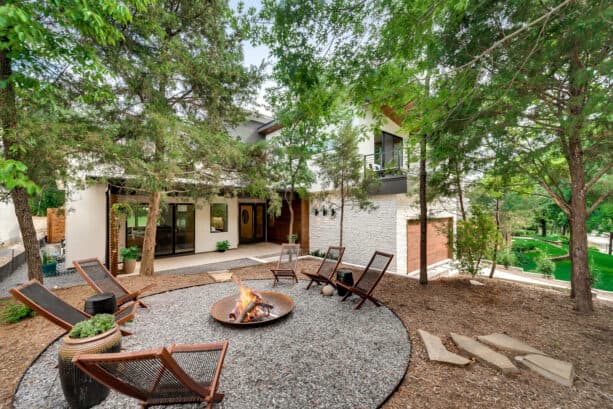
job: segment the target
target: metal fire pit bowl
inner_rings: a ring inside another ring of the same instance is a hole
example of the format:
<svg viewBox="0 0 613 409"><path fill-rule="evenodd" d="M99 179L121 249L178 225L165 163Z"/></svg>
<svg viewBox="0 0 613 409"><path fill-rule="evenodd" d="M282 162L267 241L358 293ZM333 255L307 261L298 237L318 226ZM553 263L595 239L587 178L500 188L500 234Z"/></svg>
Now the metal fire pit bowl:
<svg viewBox="0 0 613 409"><path fill-rule="evenodd" d="M229 318L230 313L236 304L239 297L238 294L221 299L214 304L211 309L211 314L213 318L225 324L240 326L256 326L272 322L281 318L289 314L294 308L295 304L292 298L286 294L269 291L257 291L265 302L275 307L270 311L270 315L254 321L242 322L237 322Z"/></svg>

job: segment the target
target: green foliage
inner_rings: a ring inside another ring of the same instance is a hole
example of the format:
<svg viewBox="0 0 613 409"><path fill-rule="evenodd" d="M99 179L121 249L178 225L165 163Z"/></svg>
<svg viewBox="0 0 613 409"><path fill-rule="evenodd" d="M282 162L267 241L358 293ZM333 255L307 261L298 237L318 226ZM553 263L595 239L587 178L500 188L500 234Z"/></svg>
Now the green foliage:
<svg viewBox="0 0 613 409"><path fill-rule="evenodd" d="M140 256L140 251L139 247L135 246L130 246L132 247L125 247L120 250L120 255L123 260L133 259L135 260L139 258Z"/></svg>
<svg viewBox="0 0 613 409"><path fill-rule="evenodd" d="M457 222L456 237L454 243L455 255L459 265L459 269L464 273L468 273L474 276L479 272L482 259L491 251L496 240L498 240L495 224L491 216L478 207L472 208L472 215L466 220L461 220Z"/></svg>
<svg viewBox="0 0 613 409"><path fill-rule="evenodd" d="M293 233L295 234L288 235L288 243L293 244L297 242L298 242L299 236L300 235Z"/></svg>
<svg viewBox="0 0 613 409"><path fill-rule="evenodd" d="M540 273L548 277L552 276L555 270L555 264L543 250L537 249L536 254L535 260L536 266L536 272Z"/></svg>
<svg viewBox="0 0 613 409"><path fill-rule="evenodd" d="M515 255L509 248L505 249L499 253L498 258L499 263L503 265L507 269L511 266L516 265L517 259Z"/></svg>
<svg viewBox="0 0 613 409"><path fill-rule="evenodd" d="M31 180L27 177L27 166L22 162L10 159L6 160L0 158L0 186L9 191L17 187L25 188L29 194L36 194L39 190L38 186Z"/></svg>
<svg viewBox="0 0 613 409"><path fill-rule="evenodd" d="M2 310L0 313L0 321L7 324L16 323L26 318L32 317L36 315L35 311L24 305L20 303L9 302L5 302L2 306Z"/></svg>
<svg viewBox="0 0 613 409"><path fill-rule="evenodd" d="M65 200L65 192L59 189L55 186L51 186L47 188L43 188L39 194L34 196L31 196L29 201L33 214L39 216L45 216L47 208L60 208L64 206Z"/></svg>
<svg viewBox="0 0 613 409"><path fill-rule="evenodd" d="M69 333L69 337L75 339L79 338L82 339L92 337L96 335L101 334L109 330L115 326L115 320L112 314L98 314L89 319L78 323L77 323Z"/></svg>
<svg viewBox="0 0 613 409"><path fill-rule="evenodd" d="M229 249L230 247L230 242L227 240L222 240L224 241L220 241L216 242L216 247L217 251L225 251Z"/></svg>
<svg viewBox="0 0 613 409"><path fill-rule="evenodd" d="M46 251L42 251L42 264L44 265L57 264L57 260Z"/></svg>
<svg viewBox="0 0 613 409"><path fill-rule="evenodd" d="M316 250L312 250L310 253L311 256L322 258L325 257L326 252L322 250L318 249L314 249Z"/></svg>

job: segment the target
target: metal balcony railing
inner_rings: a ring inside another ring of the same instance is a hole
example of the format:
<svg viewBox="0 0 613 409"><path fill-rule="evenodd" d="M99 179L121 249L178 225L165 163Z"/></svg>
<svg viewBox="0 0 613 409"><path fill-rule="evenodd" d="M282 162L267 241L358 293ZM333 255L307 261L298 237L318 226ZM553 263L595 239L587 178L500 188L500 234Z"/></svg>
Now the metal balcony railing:
<svg viewBox="0 0 613 409"><path fill-rule="evenodd" d="M381 176L390 175L396 175L403 174L406 168L404 163L403 148L397 148L390 152L384 152L382 151L376 154L364 155L364 168L374 171Z"/></svg>

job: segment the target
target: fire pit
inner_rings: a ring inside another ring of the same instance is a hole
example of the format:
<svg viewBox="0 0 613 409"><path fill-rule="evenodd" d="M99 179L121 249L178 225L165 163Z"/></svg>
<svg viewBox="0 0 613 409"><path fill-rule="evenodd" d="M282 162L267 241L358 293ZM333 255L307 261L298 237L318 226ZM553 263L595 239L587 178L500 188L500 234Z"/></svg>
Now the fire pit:
<svg viewBox="0 0 613 409"><path fill-rule="evenodd" d="M223 298L216 302L211 309L211 315L217 320L225 324L229 324L241 326L249 326L258 325L271 322L283 317L290 313L293 309L295 305L293 299L287 295L281 293L270 291L262 291L258 292L246 287L241 283L237 282L239 286L239 294Z"/></svg>

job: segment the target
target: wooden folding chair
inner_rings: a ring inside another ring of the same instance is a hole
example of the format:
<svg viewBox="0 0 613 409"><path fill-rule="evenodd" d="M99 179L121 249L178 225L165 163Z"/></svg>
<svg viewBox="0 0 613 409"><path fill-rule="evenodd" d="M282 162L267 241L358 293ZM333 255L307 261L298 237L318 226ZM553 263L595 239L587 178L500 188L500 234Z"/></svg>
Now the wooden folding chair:
<svg viewBox="0 0 613 409"><path fill-rule="evenodd" d="M129 352L94 354L81 354L73 357L73 363L97 381L119 392L139 400L143 408L154 405L165 405L196 402L207 402L207 408L211 409L214 403L223 400L224 394L216 393L225 355L228 347L228 341L217 343L189 345L172 345L167 349L163 347L158 349L139 352Z"/></svg>
<svg viewBox="0 0 613 409"><path fill-rule="evenodd" d="M77 323L91 318L91 315L67 303L48 290L36 279L32 279L26 283L11 289L9 291L15 298L32 309L45 318L68 331ZM139 304L132 302L116 312L114 315L116 324L120 325L134 318ZM131 335L129 331L121 330L123 335Z"/></svg>
<svg viewBox="0 0 613 409"><path fill-rule="evenodd" d="M347 294L343 297L342 301L345 301L350 295L355 294L363 299L356 305L355 309L359 309L366 300L369 300L377 306L381 306L380 302L371 295L385 273L394 256L392 254L384 253L376 250L370 261L353 286L349 286L340 282L336 282L336 285L348 290Z"/></svg>
<svg viewBox="0 0 613 409"><path fill-rule="evenodd" d="M326 283L334 285L334 275L341 261L346 247L330 246L327 251L318 269L315 273L310 273L304 271L300 272L310 278L310 281L306 288L307 291L313 283Z"/></svg>
<svg viewBox="0 0 613 409"><path fill-rule="evenodd" d="M297 267L298 258L300 254L300 244L282 244L280 256L276 268L271 269L274 277L273 287L278 284L280 278L293 279L297 284L298 280L295 272Z"/></svg>
<svg viewBox="0 0 613 409"><path fill-rule="evenodd" d="M94 258L75 261L73 261L73 265L86 282L95 289L97 293L111 293L115 295L118 307L127 302L135 301L139 303L142 307L147 308L145 304L138 299L142 293L155 285L154 283L136 291L131 292L115 277L110 273L99 259Z"/></svg>

